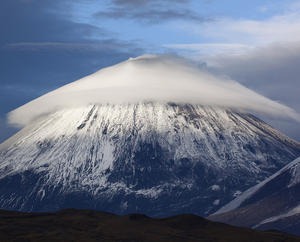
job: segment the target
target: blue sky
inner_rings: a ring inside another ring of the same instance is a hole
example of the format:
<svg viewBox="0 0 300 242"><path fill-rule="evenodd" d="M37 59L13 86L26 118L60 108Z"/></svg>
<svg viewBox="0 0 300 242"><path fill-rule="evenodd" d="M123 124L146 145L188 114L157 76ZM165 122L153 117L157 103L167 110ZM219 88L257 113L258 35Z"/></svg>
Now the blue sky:
<svg viewBox="0 0 300 242"><path fill-rule="evenodd" d="M212 71L227 76L260 93L300 112L299 96L300 84L299 76L300 54L300 1L291 0L281 1L254 0L250 1L230 0L172 0L105 0L101 1L93 0L2 0L0 4L0 92L0 143L17 130L5 124L6 113L43 94L89 74L99 69L145 53L172 53L186 57L205 65ZM295 139L300 140L299 122L272 118L270 123Z"/></svg>

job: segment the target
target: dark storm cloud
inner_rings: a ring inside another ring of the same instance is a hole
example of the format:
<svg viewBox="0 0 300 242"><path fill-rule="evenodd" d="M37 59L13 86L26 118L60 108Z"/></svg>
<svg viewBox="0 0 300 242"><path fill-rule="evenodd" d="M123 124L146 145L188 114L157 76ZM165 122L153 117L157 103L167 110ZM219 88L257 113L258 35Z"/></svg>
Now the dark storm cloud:
<svg viewBox="0 0 300 242"><path fill-rule="evenodd" d="M72 6L70 0L2 0L0 4L0 29L1 33L0 42L0 117L4 118L6 113L19 106L47 92L72 81L74 81L103 67L111 65L133 56L139 55L141 51L134 43L123 42L117 39L115 35L104 29L86 24L75 23L71 21L70 10ZM1 132L9 133L7 127L4 128L2 120L0 129L6 129L0 132L0 142L3 141L5 135ZM92 36L100 36L97 40L92 38Z"/></svg>
<svg viewBox="0 0 300 242"><path fill-rule="evenodd" d="M163 21L176 20L189 20L203 22L212 20L210 18L206 18L198 14L189 8L189 0L179 0L175 1L167 0L155 0L151 1L143 0L111 0L111 7L104 11L100 11L95 14L95 16L100 18L121 19L125 19L138 20L148 24L157 24Z"/></svg>

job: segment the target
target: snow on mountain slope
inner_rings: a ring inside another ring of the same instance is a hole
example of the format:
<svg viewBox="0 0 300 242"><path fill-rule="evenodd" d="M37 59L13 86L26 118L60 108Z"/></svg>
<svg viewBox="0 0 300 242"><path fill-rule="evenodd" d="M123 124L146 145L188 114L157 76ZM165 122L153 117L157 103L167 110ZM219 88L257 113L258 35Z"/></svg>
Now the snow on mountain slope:
<svg viewBox="0 0 300 242"><path fill-rule="evenodd" d="M279 220L290 217L296 215L300 215L300 203L299 205L291 209L286 213L279 214L279 215L268 218L262 221L258 224L252 227L256 228L261 226L265 224L271 223L276 221Z"/></svg>
<svg viewBox="0 0 300 242"><path fill-rule="evenodd" d="M288 187L295 185L300 182L300 158L297 158L286 166L265 180L258 184L250 188L244 192L235 199L229 203L224 206L215 213L215 215L218 214L224 213L235 209L241 207L244 202L248 199L250 198L268 183L272 181L279 176L284 173L288 171L291 175L290 180Z"/></svg>
<svg viewBox="0 0 300 242"><path fill-rule="evenodd" d="M202 215L216 211L219 207L230 201L235 195L269 176L300 154L300 144L281 134L265 123L249 114L243 114L227 109L197 105L186 105L170 103L141 102L136 104L102 104L73 108L69 107L41 117L33 122L7 141L0 145L0 207L4 209L14 209L26 211L47 211L71 207L99 209L117 213L140 212L155 216L163 216L187 212L191 212Z"/></svg>
<svg viewBox="0 0 300 242"><path fill-rule="evenodd" d="M220 221L242 226L247 226L262 229L278 229L283 231L300 235L300 223L295 221L299 221L300 213L300 157L299 157L274 174L269 178L244 192L237 198L217 211L215 214L210 217L213 220Z"/></svg>

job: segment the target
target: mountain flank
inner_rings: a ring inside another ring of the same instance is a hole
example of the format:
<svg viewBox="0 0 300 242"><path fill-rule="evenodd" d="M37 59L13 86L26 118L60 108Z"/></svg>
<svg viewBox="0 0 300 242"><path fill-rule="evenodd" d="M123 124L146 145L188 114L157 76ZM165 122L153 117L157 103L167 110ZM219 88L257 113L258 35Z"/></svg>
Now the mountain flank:
<svg viewBox="0 0 300 242"><path fill-rule="evenodd" d="M293 234L300 235L300 158L298 158L264 181L247 190L234 200L209 217L209 219L216 221L228 223L233 225L251 227L257 229L276 229Z"/></svg>
<svg viewBox="0 0 300 242"><path fill-rule="evenodd" d="M247 189L270 176L294 159L300 156L300 144L290 139L253 115L219 107L213 107L197 105L153 102L141 102L136 104L103 104L64 109L41 117L27 126L0 146L0 208L30 212L47 212L70 208L100 210L122 215L132 213L140 213L156 217L164 217L180 214L191 213L203 216L213 213Z"/></svg>

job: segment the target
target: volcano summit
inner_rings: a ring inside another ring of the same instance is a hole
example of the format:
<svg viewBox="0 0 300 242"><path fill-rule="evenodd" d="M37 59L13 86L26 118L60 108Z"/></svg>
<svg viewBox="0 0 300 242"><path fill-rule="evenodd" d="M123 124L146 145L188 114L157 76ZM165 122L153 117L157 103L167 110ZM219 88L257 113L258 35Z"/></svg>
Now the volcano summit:
<svg viewBox="0 0 300 242"><path fill-rule="evenodd" d="M9 122L24 127L21 131L0 145L0 208L5 209L12 209L24 211L51 211L66 208L84 208L97 209L122 214L137 212L153 216L166 216L182 213L195 213L201 215L207 215L214 212L237 196L243 191L268 177L300 155L300 144L290 139L251 114L251 111L299 118L297 113L285 106L268 99L230 80L224 80L181 60L168 57L144 56L124 62L112 67L104 69L92 75L53 91L9 113Z"/></svg>

